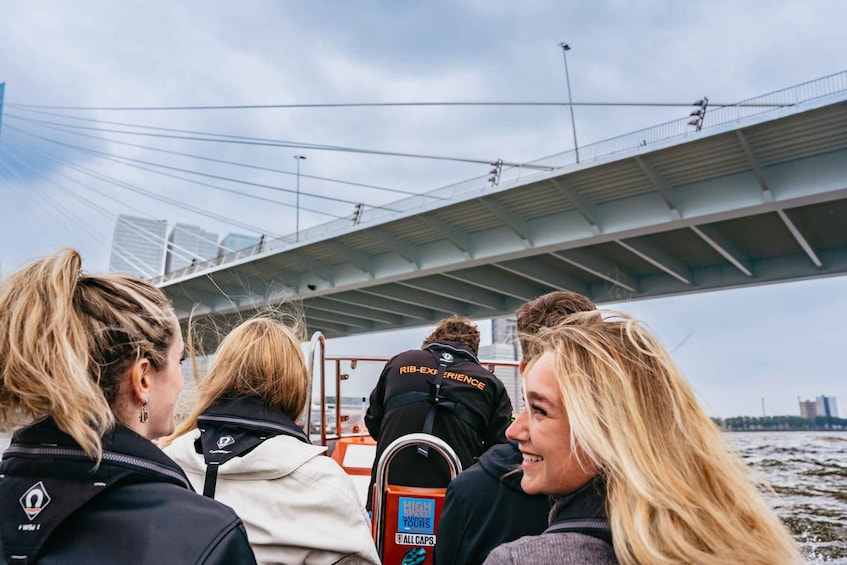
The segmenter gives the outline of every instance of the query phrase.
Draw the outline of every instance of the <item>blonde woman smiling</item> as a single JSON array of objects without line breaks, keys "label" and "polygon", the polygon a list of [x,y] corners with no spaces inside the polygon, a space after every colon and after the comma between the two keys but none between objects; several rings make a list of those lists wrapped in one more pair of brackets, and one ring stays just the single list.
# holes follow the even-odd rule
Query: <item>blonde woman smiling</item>
[{"label": "blonde woman smiling", "polygon": [[488,565],[519,563],[550,564],[598,563],[603,564],[772,564],[802,563],[801,557],[788,531],[765,503],[739,457],[727,450],[721,434],[697,403],[691,389],[659,342],[633,319],[620,314],[599,319],[595,313],[573,315],[555,329],[541,329],[536,336],[528,336],[537,355],[524,375],[527,406],[506,432],[509,438],[517,442],[523,455],[522,488],[529,494],[543,493],[556,497],[548,530],[540,536],[527,537],[495,548],[484,563]]}]

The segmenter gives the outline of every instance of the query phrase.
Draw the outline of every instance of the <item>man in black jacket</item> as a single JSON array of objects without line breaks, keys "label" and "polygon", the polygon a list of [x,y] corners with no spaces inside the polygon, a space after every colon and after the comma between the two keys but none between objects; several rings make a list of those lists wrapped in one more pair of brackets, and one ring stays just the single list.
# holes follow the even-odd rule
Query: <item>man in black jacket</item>
[{"label": "man in black jacket", "polygon": [[[514,443],[509,442],[490,449],[479,458],[478,462],[455,478],[448,487],[438,529],[437,543],[435,549],[435,562],[441,565],[480,565],[494,547],[524,536],[541,534],[547,527],[551,500],[545,495],[527,495],[520,487],[522,476],[520,469],[522,455]],[[517,327],[523,356],[520,365],[521,373],[532,355],[528,338],[544,327],[555,327],[573,313],[596,310],[592,301],[580,294],[566,291],[558,291],[544,295],[521,306],[516,312]]]},{"label": "man in black jacket", "polygon": [[[497,377],[480,365],[478,360],[479,330],[468,318],[454,316],[440,321],[433,333],[425,339],[421,349],[400,353],[387,363],[371,396],[365,422],[370,433],[377,441],[377,451],[370,486],[374,486],[376,463],[387,446],[396,439],[409,433],[426,432],[441,438],[453,448],[464,467],[469,465],[489,447],[506,441],[505,430],[511,422],[512,406],[503,384]],[[450,479],[448,464],[436,453],[423,454],[413,446],[399,452],[392,462],[388,471],[389,484],[424,487],[445,487]],[[372,506],[369,495],[368,510]]]}]

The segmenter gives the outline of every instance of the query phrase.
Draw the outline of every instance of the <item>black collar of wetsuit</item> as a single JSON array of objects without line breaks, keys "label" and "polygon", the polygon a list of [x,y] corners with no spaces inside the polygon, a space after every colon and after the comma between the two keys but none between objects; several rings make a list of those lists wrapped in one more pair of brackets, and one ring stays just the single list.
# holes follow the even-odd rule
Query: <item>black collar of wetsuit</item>
[{"label": "black collar of wetsuit", "polygon": [[220,465],[236,457],[244,456],[268,438],[280,435],[288,435],[306,443],[312,443],[301,428],[279,409],[269,405],[258,398],[242,396],[221,399],[205,410],[198,418],[198,426],[202,435],[195,441],[195,451],[203,454],[207,465],[212,464]]},{"label": "black collar of wetsuit", "polygon": [[[102,436],[103,459],[97,471],[93,471],[94,464],[71,436],[60,430],[53,420],[49,418],[17,431],[14,435],[10,445],[3,455],[3,467],[21,464],[25,461],[37,462],[48,459],[64,460],[78,463],[83,475],[87,478],[100,473],[100,468],[106,467],[126,470],[136,474],[149,476],[152,480],[170,482],[188,489],[192,488],[182,469],[152,442],[121,424],[117,424]],[[112,469],[108,473],[113,475],[116,471]]]},{"label": "black collar of wetsuit", "polygon": [[550,525],[578,519],[607,519],[605,506],[606,498],[606,487],[604,478],[599,474],[581,488],[571,494],[556,498],[549,515]]},{"label": "black collar of wetsuit", "polygon": [[468,361],[479,364],[479,361],[477,357],[469,346],[460,342],[443,340],[444,341],[436,341],[426,345],[423,349],[432,353],[439,359],[444,358],[444,352],[450,356],[446,360],[448,365],[460,361]]}]

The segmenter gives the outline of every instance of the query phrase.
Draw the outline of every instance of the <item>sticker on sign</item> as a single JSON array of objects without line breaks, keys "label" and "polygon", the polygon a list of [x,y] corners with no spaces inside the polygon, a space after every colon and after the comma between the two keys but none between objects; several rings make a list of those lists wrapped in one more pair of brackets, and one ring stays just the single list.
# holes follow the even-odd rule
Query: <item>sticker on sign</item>
[{"label": "sticker on sign", "polygon": [[395,534],[395,543],[398,545],[431,546],[435,546],[436,542],[436,535],[425,535],[402,533],[399,532]]}]

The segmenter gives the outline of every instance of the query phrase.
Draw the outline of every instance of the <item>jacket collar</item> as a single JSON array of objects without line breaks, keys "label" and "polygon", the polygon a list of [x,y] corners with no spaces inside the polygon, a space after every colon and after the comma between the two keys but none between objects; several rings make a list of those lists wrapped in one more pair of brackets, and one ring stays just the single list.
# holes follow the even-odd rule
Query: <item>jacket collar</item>
[{"label": "jacket collar", "polygon": [[573,493],[557,499],[550,512],[549,518],[551,525],[576,519],[607,519],[605,507],[606,495],[605,479],[599,474],[582,487]]},{"label": "jacket collar", "polygon": [[280,410],[254,397],[222,398],[207,409],[197,418],[200,436],[195,442],[196,453],[202,453],[207,465],[220,465],[236,457],[244,456],[268,438],[280,435],[288,435],[308,444],[312,442],[299,426]]},{"label": "jacket collar", "polygon": [[436,341],[427,345],[422,349],[429,351],[438,358],[445,352],[453,356],[451,363],[463,360],[467,360],[479,364],[478,358],[473,352],[470,347],[460,342],[446,341]]},{"label": "jacket collar", "polygon": [[[192,488],[182,469],[149,440],[120,424],[116,424],[113,428],[105,433],[102,438],[103,455],[100,467],[94,474],[106,473],[113,476],[118,468],[128,473],[142,475],[152,480],[170,482],[191,490]],[[60,430],[53,420],[49,418],[17,431],[14,435],[11,443],[3,455],[4,460],[17,457],[34,460],[51,459],[85,462],[90,471],[92,461],[70,435]],[[111,471],[106,471],[103,467],[111,467]]]}]

